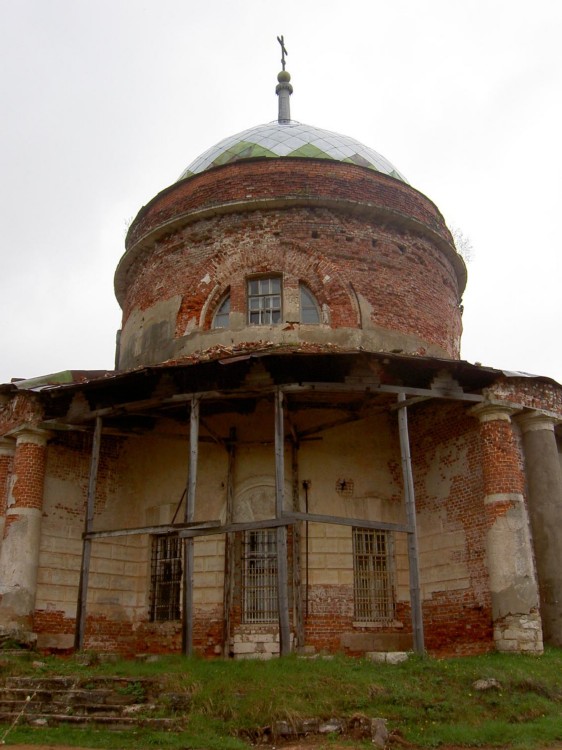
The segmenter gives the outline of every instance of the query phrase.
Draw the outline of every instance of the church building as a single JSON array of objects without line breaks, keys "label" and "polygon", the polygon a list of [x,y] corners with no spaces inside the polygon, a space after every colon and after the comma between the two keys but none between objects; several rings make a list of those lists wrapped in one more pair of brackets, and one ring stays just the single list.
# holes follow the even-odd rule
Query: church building
[{"label": "church building", "polygon": [[544,644],[562,645],[562,386],[550,379],[470,364],[460,359],[462,304],[467,271],[439,209],[380,154],[352,138],[291,120],[291,84],[284,57],[277,85],[278,119],[224,139],[191,162],[177,180],[142,207],[130,227],[115,277],[115,292],[123,313],[114,371],[67,371],[0,385],[0,637],[58,654],[80,649],[124,653],[196,653],[210,657],[267,658],[279,654],[421,652],[450,656],[494,650],[541,654]]}]

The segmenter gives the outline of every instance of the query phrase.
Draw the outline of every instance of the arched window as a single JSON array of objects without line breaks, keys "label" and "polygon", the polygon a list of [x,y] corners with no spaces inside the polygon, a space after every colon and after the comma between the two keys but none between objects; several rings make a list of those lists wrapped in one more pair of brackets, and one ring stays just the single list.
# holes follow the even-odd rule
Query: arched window
[{"label": "arched window", "polygon": [[304,324],[320,324],[320,308],[314,296],[306,286],[301,283],[300,286],[300,322]]},{"label": "arched window", "polygon": [[228,294],[222,301],[217,309],[213,318],[212,324],[212,328],[225,328],[229,326],[230,302],[230,294]]}]

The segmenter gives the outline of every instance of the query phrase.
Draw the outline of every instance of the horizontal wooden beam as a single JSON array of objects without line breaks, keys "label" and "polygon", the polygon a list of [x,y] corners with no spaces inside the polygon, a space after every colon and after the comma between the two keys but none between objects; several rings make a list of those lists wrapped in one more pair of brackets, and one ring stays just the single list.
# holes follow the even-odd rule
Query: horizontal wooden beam
[{"label": "horizontal wooden beam", "polygon": [[99,539],[147,534],[160,535],[176,533],[182,538],[190,538],[198,536],[222,534],[240,531],[260,529],[291,525],[298,521],[360,527],[409,533],[412,529],[406,524],[400,524],[356,518],[350,518],[330,515],[299,512],[284,513],[281,518],[272,518],[243,522],[238,522],[227,524],[221,524],[220,520],[196,521],[190,523],[157,525],[122,529],[113,529],[93,531],[83,535],[84,539],[94,540]]},{"label": "horizontal wooden beam", "polygon": [[377,393],[400,394],[430,398],[441,398],[445,399],[478,402],[484,401],[485,397],[479,394],[453,392],[437,388],[420,388],[397,385],[382,385],[375,380],[371,382],[353,383],[305,382],[281,387],[284,392],[291,393],[311,391],[340,393],[345,392],[353,393],[362,392],[369,394]]},{"label": "horizontal wooden beam", "polygon": [[83,538],[92,539],[149,534],[159,535],[175,533],[189,528],[206,529],[220,526],[220,520],[211,520],[209,521],[196,521],[189,523],[185,523],[158,525],[121,529],[93,531],[83,535]]},{"label": "horizontal wooden beam", "polygon": [[393,523],[356,518],[348,518],[344,517],[291,511],[290,513],[285,513],[279,518],[273,518],[206,527],[201,524],[196,527],[183,529],[179,533],[180,538],[189,538],[198,536],[222,534],[240,531],[279,527],[291,525],[298,521],[305,521],[315,523],[323,523],[348,526],[354,526],[379,530],[384,530],[407,533],[412,533],[412,528],[406,524]]},{"label": "horizontal wooden beam", "polygon": [[315,514],[300,512],[292,512],[290,515],[293,520],[301,521],[349,526],[360,527],[378,530],[384,530],[408,533],[412,533],[412,528],[407,524],[402,524],[368,520],[359,518],[351,518],[321,514]]},{"label": "horizontal wooden beam", "polygon": [[[260,389],[229,391],[204,391],[176,394],[170,397],[151,398],[118,404],[93,410],[71,419],[62,419],[46,420],[43,424],[47,428],[63,430],[67,424],[69,429],[76,428],[99,417],[108,417],[132,414],[147,410],[154,410],[190,402],[194,396],[205,401],[206,399],[220,401],[260,397],[267,393],[273,393],[277,386],[267,386]],[[478,402],[485,400],[484,396],[477,394],[453,392],[442,389],[419,388],[397,385],[382,385],[374,378],[372,381],[365,380],[359,383],[310,382],[296,383],[281,386],[280,390],[286,394],[311,392],[334,393],[379,394],[384,393],[396,395],[402,393],[408,396]]]},{"label": "horizontal wooden beam", "polygon": [[273,518],[244,522],[237,522],[220,526],[208,528],[195,528],[182,530],[179,534],[180,538],[190,538],[198,536],[221,534],[250,530],[272,528],[291,525],[295,522],[294,514],[288,514],[280,518]]}]

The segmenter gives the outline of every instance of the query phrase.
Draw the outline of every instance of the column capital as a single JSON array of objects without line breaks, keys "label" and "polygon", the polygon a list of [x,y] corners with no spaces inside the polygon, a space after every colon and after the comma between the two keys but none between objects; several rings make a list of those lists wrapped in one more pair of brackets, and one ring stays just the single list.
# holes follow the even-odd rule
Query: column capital
[{"label": "column capital", "polygon": [[9,457],[13,456],[15,452],[16,444],[14,439],[4,437],[0,437],[0,457],[6,456]]},{"label": "column capital", "polygon": [[540,430],[544,430],[554,432],[554,428],[556,424],[560,423],[560,420],[553,416],[548,415],[539,411],[530,411],[521,413],[517,417],[517,422],[523,433]]},{"label": "column capital", "polygon": [[517,413],[518,409],[512,407],[504,404],[496,404],[488,402],[483,402],[471,407],[468,411],[468,413],[479,419],[480,423],[484,423],[494,421],[504,421],[511,422],[511,416]]},{"label": "column capital", "polygon": [[34,444],[44,448],[52,435],[51,432],[33,425],[24,424],[11,432],[10,436],[16,439],[16,447],[23,443]]}]

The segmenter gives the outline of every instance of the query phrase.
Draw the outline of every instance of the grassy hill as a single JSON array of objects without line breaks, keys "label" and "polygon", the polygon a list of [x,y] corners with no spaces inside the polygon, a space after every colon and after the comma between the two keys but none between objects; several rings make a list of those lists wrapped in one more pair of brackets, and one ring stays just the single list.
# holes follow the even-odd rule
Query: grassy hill
[{"label": "grassy hill", "polygon": [[[126,732],[97,727],[27,726],[25,712],[11,728],[9,722],[0,727],[0,743],[45,743],[104,748],[204,748],[208,750],[240,750],[265,737],[273,738],[281,725],[297,726],[307,719],[342,719],[383,717],[393,740],[400,746],[435,747],[446,743],[474,747],[487,745],[535,748],[562,740],[562,649],[550,649],[541,657],[493,654],[445,660],[415,657],[397,665],[371,663],[366,660],[340,657],[305,659],[294,656],[270,661],[208,661],[178,657],[160,657],[154,661],[98,661],[94,655],[65,658],[18,657],[0,656],[0,682],[14,675],[44,676],[72,675],[84,682],[84,677],[119,676],[155,680],[161,694],[173,694],[185,700],[142,706],[139,715],[139,726]],[[142,726],[142,717],[170,715],[176,721],[172,731]],[[370,740],[354,740],[353,747],[373,747]],[[492,680],[484,690],[474,684],[479,680]],[[142,689],[134,698],[143,704]]]}]

